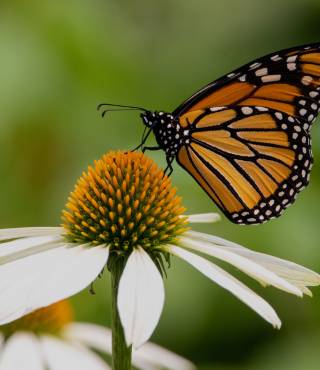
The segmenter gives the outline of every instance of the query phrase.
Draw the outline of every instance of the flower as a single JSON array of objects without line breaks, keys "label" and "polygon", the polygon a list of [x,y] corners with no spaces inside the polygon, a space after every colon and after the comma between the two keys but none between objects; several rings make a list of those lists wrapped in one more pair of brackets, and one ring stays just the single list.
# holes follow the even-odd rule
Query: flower
[{"label": "flower", "polygon": [[[103,326],[87,323],[73,322],[73,312],[70,303],[65,300],[36,311],[16,321],[1,327],[0,334],[0,370],[59,370],[63,369],[74,370],[107,370],[111,368],[95,351],[111,355],[111,331]],[[133,353],[133,366],[143,370],[159,370],[163,369],[176,370],[195,370],[194,365],[187,360],[155,344],[148,342]]]},{"label": "flower", "polygon": [[97,277],[106,265],[111,269],[114,261],[123,261],[123,269],[118,288],[117,305],[127,344],[137,348],[150,338],[160,318],[165,298],[163,279],[165,264],[172,255],[183,259],[210,279],[230,292],[250,307],[276,328],[281,327],[281,321],[272,307],[262,298],[238,280],[203,255],[227,262],[258,281],[264,286],[269,285],[298,296],[311,295],[308,286],[320,285],[320,275],[294,263],[248,249],[219,237],[190,230],[189,223],[218,221],[219,215],[213,214],[183,216],[184,209],[170,181],[154,163],[141,153],[111,152],[95,162],[79,180],[69,198],[63,217],[63,227],[37,227],[0,230],[0,240],[6,241],[0,245],[0,324],[8,323],[38,308],[46,306],[81,291]]}]

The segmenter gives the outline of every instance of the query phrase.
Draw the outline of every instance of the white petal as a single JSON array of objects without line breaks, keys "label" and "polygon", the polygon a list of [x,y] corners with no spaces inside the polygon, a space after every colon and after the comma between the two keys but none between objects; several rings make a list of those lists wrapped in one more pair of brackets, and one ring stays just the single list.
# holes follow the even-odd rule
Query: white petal
[{"label": "white petal", "polygon": [[13,241],[2,243],[0,245],[0,265],[34,254],[36,254],[60,246],[63,240],[61,236],[42,236],[38,237],[31,237],[19,239]]},{"label": "white petal", "polygon": [[0,365],[0,370],[45,370],[45,365],[43,364],[42,355],[40,351],[40,344],[35,336],[29,333],[17,333],[10,337],[1,352]]},{"label": "white petal", "polygon": [[14,320],[36,309],[46,306],[77,293],[89,285],[97,276],[101,271],[107,261],[108,255],[108,248],[102,246],[94,247],[88,247],[79,246],[75,247],[61,247],[26,257],[10,263],[0,266],[0,294],[1,298],[0,313],[0,325]]},{"label": "white petal", "polygon": [[185,215],[182,217],[187,217],[188,219],[187,221],[190,223],[213,223],[221,220],[221,216],[217,213],[203,213],[201,214]]},{"label": "white petal", "polygon": [[150,342],[147,342],[138,349],[133,352],[133,361],[134,365],[140,369],[145,370],[158,369],[160,370],[164,368],[170,370],[196,370],[196,368],[191,362],[180,356],[160,346]]},{"label": "white petal", "polygon": [[[141,346],[138,350],[133,350],[132,361],[134,366],[142,370],[163,369],[163,368],[173,370],[194,370],[195,368],[193,364],[187,360],[153,343],[147,342]],[[112,349],[112,334],[110,329],[98,325],[86,323],[71,323],[64,328],[62,335],[68,340],[79,342],[98,351],[100,351],[111,355]]]},{"label": "white petal", "polygon": [[59,235],[63,233],[64,229],[61,227],[28,227],[24,228],[18,228],[0,229],[0,240],[5,240],[25,237],[38,236],[55,235]]},{"label": "white petal", "polygon": [[179,244],[183,246],[209,255],[229,263],[236,267],[245,273],[261,282],[268,284],[288,292],[300,296],[304,295],[301,290],[276,274],[257,263],[251,259],[238,254],[229,248],[215,245],[215,244],[185,237],[181,237],[179,240]]},{"label": "white petal", "polygon": [[194,238],[212,242],[223,246],[238,254],[250,259],[272,271],[279,276],[285,279],[302,290],[305,293],[310,295],[312,293],[305,287],[310,286],[315,286],[320,285],[320,275],[317,273],[307,268],[290,261],[285,260],[266,254],[253,251],[240,245],[221,238],[206,234],[197,232],[190,231],[184,234]]},{"label": "white petal", "polygon": [[63,337],[69,340],[82,343],[89,347],[108,354],[111,355],[112,351],[112,335],[111,330],[102,326],[94,324],[86,323],[74,322],[64,327],[62,334]]},{"label": "white petal", "polygon": [[119,282],[118,299],[118,309],[128,347],[132,344],[136,349],[150,338],[160,318],[164,302],[164,289],[163,280],[160,273],[152,260],[149,256],[141,247],[133,250],[129,257]]},{"label": "white petal", "polygon": [[206,260],[203,258],[174,245],[170,245],[168,248],[169,252],[181,258],[189,263],[213,281],[230,292],[254,310],[267,321],[277,328],[280,328],[281,322],[273,308],[268,303],[238,280],[211,262]]},{"label": "white petal", "polygon": [[233,248],[242,249],[247,249],[239,244],[232,242],[220,237],[214,235],[193,231],[188,231],[183,234],[186,236],[188,236],[196,239],[200,239],[214,243],[214,244],[228,246]]},{"label": "white petal", "polygon": [[284,278],[290,281],[290,280],[295,281],[307,286],[316,286],[320,284],[320,275],[317,273],[307,268],[297,264],[290,261],[284,260],[277,257],[249,250],[248,248],[243,250],[237,250],[236,253],[247,257],[268,268]]},{"label": "white petal", "polygon": [[45,336],[41,338],[42,349],[44,356],[48,364],[49,370],[107,370],[111,368],[96,354],[83,346],[71,344],[55,338],[53,337]]}]

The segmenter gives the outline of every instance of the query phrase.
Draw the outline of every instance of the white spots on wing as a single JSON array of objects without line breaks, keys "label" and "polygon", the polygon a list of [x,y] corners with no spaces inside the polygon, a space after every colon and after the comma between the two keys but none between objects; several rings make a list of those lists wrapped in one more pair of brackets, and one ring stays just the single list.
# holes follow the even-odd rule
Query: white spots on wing
[{"label": "white spots on wing", "polygon": [[239,77],[239,81],[244,82],[246,81],[246,74],[243,74],[243,75]]},{"label": "white spots on wing", "polygon": [[219,111],[225,109],[225,106],[222,106],[218,107],[212,107],[211,106],[210,111],[213,112]]},{"label": "white spots on wing", "polygon": [[255,223],[257,221],[256,218],[249,218],[246,220],[250,223]]},{"label": "white spots on wing", "polygon": [[265,112],[269,110],[268,108],[259,106],[256,106],[256,108],[258,111]]},{"label": "white spots on wing", "polygon": [[310,114],[308,117],[308,121],[310,122],[314,122],[313,121],[315,117],[313,114]]},{"label": "white spots on wing", "polygon": [[268,74],[268,69],[266,68],[263,68],[256,70],[255,75],[259,77],[264,76]]},{"label": "white spots on wing", "polygon": [[253,113],[253,109],[250,107],[242,107],[241,110],[243,114],[248,115],[252,114]]},{"label": "white spots on wing", "polygon": [[313,110],[317,110],[318,109],[318,105],[316,103],[312,103],[311,106],[311,107]]},{"label": "white spots on wing", "polygon": [[291,62],[295,62],[297,58],[297,55],[292,55],[294,56],[290,56],[287,58],[287,62],[290,63]]},{"label": "white spots on wing", "polygon": [[273,61],[279,61],[283,59],[277,54],[270,57],[272,58],[269,58]]},{"label": "white spots on wing", "polygon": [[255,69],[261,66],[263,64],[259,62],[256,62],[250,65],[250,69]]},{"label": "white spots on wing", "polygon": [[300,109],[299,112],[300,115],[303,116],[307,113],[307,110],[303,108],[304,109]]},{"label": "white spots on wing", "polygon": [[282,120],[283,118],[283,114],[280,112],[276,112],[275,115],[279,120]]},{"label": "white spots on wing", "polygon": [[314,79],[310,76],[303,76],[301,80],[302,84],[306,86],[310,85],[313,80]]},{"label": "white spots on wing", "polygon": [[273,75],[268,75],[261,77],[261,80],[264,82],[274,82],[279,81],[281,80],[281,76],[280,74],[277,74]]},{"label": "white spots on wing", "polygon": [[296,70],[296,63],[289,63],[288,62],[287,67],[289,71],[293,71]]},{"label": "white spots on wing", "polygon": [[314,98],[318,96],[319,94],[319,92],[315,91],[311,91],[309,94],[310,97]]}]

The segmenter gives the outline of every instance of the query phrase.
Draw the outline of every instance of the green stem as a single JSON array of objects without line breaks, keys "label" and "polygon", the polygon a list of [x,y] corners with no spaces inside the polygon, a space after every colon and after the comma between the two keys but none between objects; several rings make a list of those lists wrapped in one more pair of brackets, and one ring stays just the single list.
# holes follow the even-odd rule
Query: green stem
[{"label": "green stem", "polygon": [[120,279],[123,269],[123,260],[119,258],[119,261],[115,261],[112,266],[111,270],[112,308],[112,370],[131,370],[131,357],[132,347],[127,347],[125,340],[124,334],[118,311],[117,306],[117,302],[118,288]]}]

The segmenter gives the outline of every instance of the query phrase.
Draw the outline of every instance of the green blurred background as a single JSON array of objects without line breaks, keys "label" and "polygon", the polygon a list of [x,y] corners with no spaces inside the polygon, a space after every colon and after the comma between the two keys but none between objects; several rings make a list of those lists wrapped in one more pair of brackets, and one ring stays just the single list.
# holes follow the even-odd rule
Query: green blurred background
[{"label": "green blurred background", "polygon": [[[1,0],[0,7],[0,227],[55,225],[60,223],[60,212],[78,176],[92,161],[110,149],[130,149],[139,143],[143,127],[138,114],[125,112],[111,114],[102,120],[96,110],[97,104],[103,101],[144,106],[151,109],[172,110],[189,95],[208,82],[257,57],[279,49],[320,40],[320,0],[226,0],[222,1],[202,0],[112,0],[70,1],[28,0]],[[271,288],[265,289],[229,268],[271,302],[283,320],[283,328],[279,331],[273,329],[252,311],[228,293],[215,285],[184,263],[174,259],[166,280],[166,304],[160,323],[152,340],[193,360],[201,370],[225,370],[318,369],[320,358],[320,289],[314,289],[315,298],[298,299]],[[300,263],[320,271],[319,227],[320,185],[320,128],[316,123],[312,133],[315,162],[309,187],[301,194],[297,203],[280,218],[262,226],[246,227],[236,226],[224,219],[218,224],[206,226],[201,229],[238,242],[246,246]],[[86,291],[73,298],[77,319],[110,325],[109,275],[95,284],[96,296]],[[193,180],[176,165],[172,179],[190,212],[208,212],[218,210]],[[149,153],[160,165],[164,166],[164,153]]]}]

